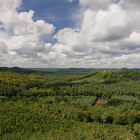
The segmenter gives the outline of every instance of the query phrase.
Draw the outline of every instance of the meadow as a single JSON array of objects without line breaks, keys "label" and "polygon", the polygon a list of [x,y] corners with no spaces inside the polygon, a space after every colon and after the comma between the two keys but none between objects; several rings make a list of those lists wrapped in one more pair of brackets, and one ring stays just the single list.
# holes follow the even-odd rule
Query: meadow
[{"label": "meadow", "polygon": [[51,69],[47,70],[35,69],[25,69],[15,68],[11,69],[5,68],[1,68],[0,71],[0,139],[3,140],[139,140],[140,138],[140,70],[136,69],[126,69],[126,68],[115,70],[117,69]]}]

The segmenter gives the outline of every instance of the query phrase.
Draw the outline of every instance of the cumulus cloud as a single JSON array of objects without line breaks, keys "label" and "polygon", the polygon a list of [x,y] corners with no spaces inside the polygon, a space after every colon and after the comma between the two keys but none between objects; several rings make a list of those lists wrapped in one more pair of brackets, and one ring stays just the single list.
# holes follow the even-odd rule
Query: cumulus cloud
[{"label": "cumulus cloud", "polygon": [[109,6],[112,1],[110,0],[80,0],[80,3],[82,6],[89,7],[93,8],[94,10],[97,9],[104,9],[108,7],[108,4]]},{"label": "cumulus cloud", "polygon": [[[47,41],[51,40],[52,35],[55,30],[55,27],[51,24],[44,22],[46,21],[41,20],[33,21],[33,19],[34,11],[24,12],[17,12],[17,8],[19,8],[22,2],[21,0],[0,0],[0,21],[1,25],[0,34],[0,53],[4,55],[1,55],[5,61],[5,65],[11,66],[14,65],[28,65],[28,61],[32,62],[32,63],[31,67],[38,59],[39,63],[41,63],[40,59],[38,56],[39,52],[46,51],[47,53]],[[8,59],[12,59],[12,63],[11,60],[9,63]],[[0,61],[1,64],[3,62],[1,61]],[[39,58],[36,60],[34,59]]]},{"label": "cumulus cloud", "polygon": [[[58,32],[56,36],[57,42],[57,51],[59,47],[59,54],[65,54],[61,61],[67,60],[66,65],[74,66],[93,67],[138,67],[140,66],[138,59],[140,59],[139,55],[140,53],[139,35],[140,33],[139,27],[140,23],[140,10],[136,9],[135,11],[128,7],[132,4],[132,1],[114,0],[109,0],[105,1],[101,0],[80,0],[81,4],[84,9],[80,15],[84,17],[80,23],[80,28],[66,28]],[[137,1],[133,6],[138,4],[139,1]]]},{"label": "cumulus cloud", "polygon": [[[140,36],[140,19],[139,0],[79,0],[80,9],[76,16],[80,15],[81,16],[80,20],[75,19],[75,25],[80,25],[74,27],[62,29],[55,33],[54,34],[55,28],[52,24],[48,23],[43,20],[39,20],[35,21],[33,19],[34,11],[31,10],[27,12],[17,12],[17,10],[20,6],[22,2],[21,0],[0,0],[0,64],[3,65],[14,66],[16,65],[24,67],[125,67],[140,67],[140,42],[139,44]],[[56,43],[52,43],[52,40],[56,40]]]},{"label": "cumulus cloud", "polygon": [[138,0],[132,0],[134,1],[130,0],[123,0],[121,1],[121,5],[124,9],[129,10],[127,9],[131,10],[135,10],[134,11],[138,10],[139,12],[140,5],[140,1]]}]

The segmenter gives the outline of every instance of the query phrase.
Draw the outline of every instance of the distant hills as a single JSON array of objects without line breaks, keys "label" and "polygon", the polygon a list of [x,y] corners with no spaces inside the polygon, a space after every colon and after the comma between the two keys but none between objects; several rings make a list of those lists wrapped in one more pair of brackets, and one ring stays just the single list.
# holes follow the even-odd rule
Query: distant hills
[{"label": "distant hills", "polygon": [[[7,71],[11,72],[24,73],[40,72],[44,72],[55,73],[88,73],[86,72],[90,73],[102,71],[111,71],[116,72],[122,69],[116,68],[28,68],[12,67],[0,67],[0,71]],[[131,70],[140,71],[140,68],[132,68],[134,69],[129,69]],[[126,70],[128,69],[126,68],[121,68]]]},{"label": "distant hills", "polygon": [[106,70],[117,71],[120,69],[112,69],[98,68],[32,68],[31,70],[44,72],[59,73],[77,73],[78,74],[83,73],[81,74],[86,73],[90,73]]},{"label": "distant hills", "polygon": [[30,73],[34,71],[29,69],[24,68],[14,67],[8,68],[10,67],[0,67],[0,72],[7,71],[7,72],[11,72],[24,73]]},{"label": "distant hills", "polygon": [[134,68],[130,69],[124,68],[30,68],[30,70],[43,72],[58,73],[80,73],[78,74],[83,73],[92,73],[102,71],[109,71],[116,72],[122,70],[131,70],[140,71],[140,68]]}]

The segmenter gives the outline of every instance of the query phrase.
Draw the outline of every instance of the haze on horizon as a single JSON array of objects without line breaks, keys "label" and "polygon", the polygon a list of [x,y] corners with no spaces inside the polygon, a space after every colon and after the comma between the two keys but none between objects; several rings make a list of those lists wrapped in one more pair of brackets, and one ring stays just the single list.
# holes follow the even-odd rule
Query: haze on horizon
[{"label": "haze on horizon", "polygon": [[5,66],[10,67],[16,66],[21,67],[60,68],[73,67],[78,68],[82,67],[89,68],[119,68],[123,67],[134,68],[140,68],[140,0],[69,0],[47,0],[0,0],[0,65],[1,67]]}]

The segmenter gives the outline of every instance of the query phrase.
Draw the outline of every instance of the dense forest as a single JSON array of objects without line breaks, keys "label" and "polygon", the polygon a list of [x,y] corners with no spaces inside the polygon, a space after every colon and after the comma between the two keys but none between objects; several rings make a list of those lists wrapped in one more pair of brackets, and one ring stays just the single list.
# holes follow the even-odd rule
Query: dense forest
[{"label": "dense forest", "polygon": [[14,68],[0,68],[0,139],[3,140],[139,140],[140,138],[140,69],[128,69],[124,68],[120,69],[51,69],[21,69],[16,67]]}]

